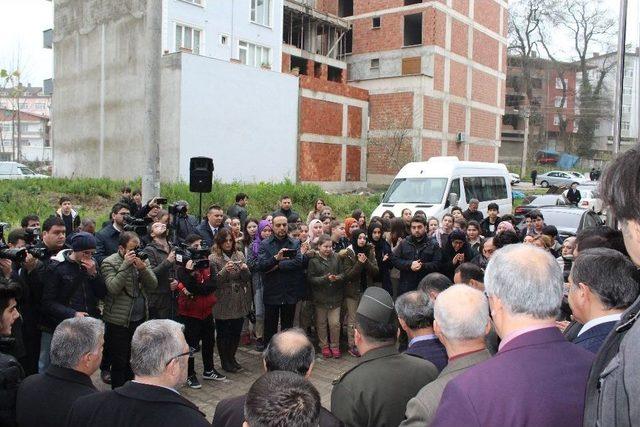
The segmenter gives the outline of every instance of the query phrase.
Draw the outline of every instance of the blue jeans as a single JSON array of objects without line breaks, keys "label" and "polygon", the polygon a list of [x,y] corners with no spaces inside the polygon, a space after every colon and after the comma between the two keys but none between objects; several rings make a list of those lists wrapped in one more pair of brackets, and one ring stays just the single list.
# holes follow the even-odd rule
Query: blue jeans
[{"label": "blue jeans", "polygon": [[41,336],[40,345],[40,352],[38,366],[38,372],[43,373],[49,367],[50,363],[50,351],[52,338],[52,334],[47,332],[42,332]]}]

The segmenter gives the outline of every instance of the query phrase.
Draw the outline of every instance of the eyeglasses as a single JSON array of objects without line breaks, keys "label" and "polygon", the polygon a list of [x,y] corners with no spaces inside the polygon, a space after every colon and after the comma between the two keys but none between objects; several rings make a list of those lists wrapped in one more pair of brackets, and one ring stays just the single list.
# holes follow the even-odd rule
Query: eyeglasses
[{"label": "eyeglasses", "polygon": [[165,365],[165,367],[169,365],[174,359],[177,359],[184,356],[194,357],[194,354],[193,349],[190,348],[189,351],[179,354],[169,359],[169,360]]}]

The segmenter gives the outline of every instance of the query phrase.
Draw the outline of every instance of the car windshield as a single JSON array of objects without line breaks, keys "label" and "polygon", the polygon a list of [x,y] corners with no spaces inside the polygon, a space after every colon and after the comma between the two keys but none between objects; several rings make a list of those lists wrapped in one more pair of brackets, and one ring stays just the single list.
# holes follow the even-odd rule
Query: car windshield
[{"label": "car windshield", "polygon": [[448,178],[403,178],[394,180],[383,198],[383,203],[415,203],[434,204],[442,202]]},{"label": "car windshield", "polygon": [[23,175],[35,175],[35,172],[34,172],[28,168],[27,167],[23,167],[19,166],[18,168],[20,169]]},{"label": "car windshield", "polygon": [[584,178],[584,175],[580,173],[576,172],[571,172],[571,176],[572,175],[579,178]]}]

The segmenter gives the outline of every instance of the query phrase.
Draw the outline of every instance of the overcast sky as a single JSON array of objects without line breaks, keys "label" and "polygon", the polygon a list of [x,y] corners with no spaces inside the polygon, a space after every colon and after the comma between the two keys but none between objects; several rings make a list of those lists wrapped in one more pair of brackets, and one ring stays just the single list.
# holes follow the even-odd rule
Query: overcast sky
[{"label": "overcast sky", "polygon": [[[23,82],[30,83],[35,86],[41,86],[43,80],[52,77],[53,59],[52,50],[42,49],[42,31],[53,27],[53,1],[39,0],[0,0],[0,68],[15,69],[19,62],[23,70]],[[630,7],[628,23],[628,42],[638,46],[639,19],[638,12],[638,0],[629,0]],[[610,6],[616,17],[618,13],[618,0],[605,0]]]}]

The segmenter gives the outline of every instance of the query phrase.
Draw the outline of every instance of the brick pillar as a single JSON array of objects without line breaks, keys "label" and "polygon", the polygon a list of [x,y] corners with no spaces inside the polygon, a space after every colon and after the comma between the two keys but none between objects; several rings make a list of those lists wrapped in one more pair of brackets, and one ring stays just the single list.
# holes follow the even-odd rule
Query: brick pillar
[{"label": "brick pillar", "polygon": [[311,60],[307,60],[307,71],[306,75],[311,76],[309,77],[314,77],[314,69],[315,61]]},{"label": "brick pillar", "polygon": [[328,79],[328,65],[326,64],[321,64],[321,72],[319,78],[325,81],[329,80]]},{"label": "brick pillar", "polygon": [[345,84],[347,83],[347,69],[342,69],[340,75],[340,83]]},{"label": "brick pillar", "polygon": [[282,55],[282,70],[280,70],[284,73],[289,73],[291,69],[291,55],[284,53]]}]

